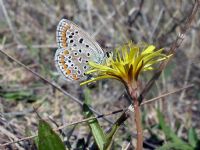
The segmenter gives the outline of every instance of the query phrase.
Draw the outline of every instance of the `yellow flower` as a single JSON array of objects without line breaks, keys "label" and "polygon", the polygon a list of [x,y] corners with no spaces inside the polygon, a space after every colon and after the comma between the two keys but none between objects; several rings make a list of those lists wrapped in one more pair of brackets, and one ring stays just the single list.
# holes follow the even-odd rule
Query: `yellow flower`
[{"label": "yellow flower", "polygon": [[[153,65],[157,63],[170,57],[172,55],[168,56],[162,53],[163,49],[162,49],[155,51],[155,46],[151,45],[146,46],[133,44],[134,43],[130,42],[129,43],[115,50],[114,54],[106,59],[104,63],[100,64],[99,64],[92,62],[88,62],[91,67],[91,69],[85,74],[96,74],[97,76],[93,78],[81,83],[81,85],[83,85],[97,80],[110,78],[115,79],[122,81],[125,85],[132,84],[136,84],[139,74],[143,71],[154,70]],[[143,46],[143,50],[142,52],[142,48]]]}]

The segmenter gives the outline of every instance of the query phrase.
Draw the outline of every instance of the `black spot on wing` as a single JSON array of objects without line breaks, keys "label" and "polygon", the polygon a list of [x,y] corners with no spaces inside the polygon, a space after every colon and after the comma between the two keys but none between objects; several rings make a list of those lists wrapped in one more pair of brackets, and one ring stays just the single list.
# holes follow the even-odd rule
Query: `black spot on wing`
[{"label": "black spot on wing", "polygon": [[83,39],[82,37],[79,41],[79,43],[83,43]]}]

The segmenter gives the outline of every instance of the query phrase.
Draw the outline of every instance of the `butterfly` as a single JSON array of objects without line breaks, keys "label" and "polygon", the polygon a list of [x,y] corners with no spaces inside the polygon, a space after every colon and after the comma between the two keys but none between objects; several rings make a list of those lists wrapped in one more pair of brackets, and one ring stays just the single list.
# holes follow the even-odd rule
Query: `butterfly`
[{"label": "butterfly", "polygon": [[81,81],[87,79],[87,75],[85,74],[88,70],[90,68],[88,64],[89,61],[94,62],[100,64],[104,61],[105,57],[104,51],[101,48],[95,40],[91,38],[89,34],[72,22],[66,19],[62,19],[57,26],[56,37],[58,48],[56,51],[55,56],[55,61],[56,67],[58,71],[63,77],[72,81],[77,80],[77,81]]}]

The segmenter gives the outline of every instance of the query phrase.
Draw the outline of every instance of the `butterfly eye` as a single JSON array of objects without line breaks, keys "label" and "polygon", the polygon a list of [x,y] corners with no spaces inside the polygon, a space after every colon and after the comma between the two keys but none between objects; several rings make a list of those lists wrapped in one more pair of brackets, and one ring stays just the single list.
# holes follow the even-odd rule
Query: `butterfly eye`
[{"label": "butterfly eye", "polygon": [[108,58],[111,56],[112,56],[112,52],[106,52],[107,59]]},{"label": "butterfly eye", "polygon": [[69,38],[72,38],[72,35],[70,35]]},{"label": "butterfly eye", "polygon": [[73,40],[70,40],[70,43],[73,43]]}]

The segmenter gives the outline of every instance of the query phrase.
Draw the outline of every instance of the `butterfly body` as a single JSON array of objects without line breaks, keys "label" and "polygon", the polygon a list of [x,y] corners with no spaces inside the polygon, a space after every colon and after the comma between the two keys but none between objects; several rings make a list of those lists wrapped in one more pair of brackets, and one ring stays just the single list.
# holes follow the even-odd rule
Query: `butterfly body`
[{"label": "butterfly body", "polygon": [[98,45],[96,41],[92,39],[89,35],[76,25],[70,21],[66,19],[62,19],[59,23],[57,27],[56,36],[58,47],[58,48],[55,55],[55,59],[56,67],[60,74],[61,74],[66,78],[70,80],[83,80],[87,78],[88,77],[84,74],[89,68],[88,62],[90,61],[101,64],[103,61],[105,57],[104,58],[104,53],[100,46]]}]

